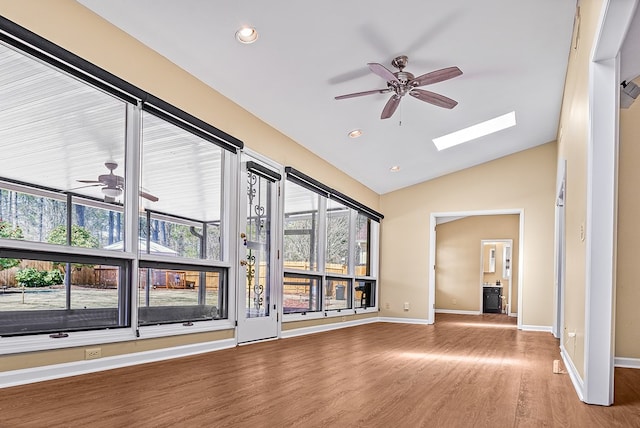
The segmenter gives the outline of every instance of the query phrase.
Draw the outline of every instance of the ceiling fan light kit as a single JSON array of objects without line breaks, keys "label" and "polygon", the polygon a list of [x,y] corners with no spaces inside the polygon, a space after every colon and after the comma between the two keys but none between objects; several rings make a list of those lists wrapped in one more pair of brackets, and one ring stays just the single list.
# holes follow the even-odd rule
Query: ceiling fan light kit
[{"label": "ceiling fan light kit", "polygon": [[416,77],[411,73],[404,70],[408,62],[408,57],[403,55],[397,57],[392,60],[391,65],[399,70],[394,73],[382,65],[378,63],[371,63],[367,64],[370,71],[387,81],[387,88],[354,93],[334,97],[337,100],[382,93],[392,93],[392,95],[384,107],[381,115],[381,119],[386,119],[391,117],[395,112],[402,98],[407,94],[417,99],[443,108],[452,109],[458,104],[457,101],[451,99],[443,95],[421,89],[419,87],[445,81],[463,74],[461,70],[457,67],[450,67],[430,72]]},{"label": "ceiling fan light kit", "polygon": [[122,189],[115,187],[117,188],[108,187],[104,187],[100,190],[108,197],[115,198],[121,195],[122,193]]}]

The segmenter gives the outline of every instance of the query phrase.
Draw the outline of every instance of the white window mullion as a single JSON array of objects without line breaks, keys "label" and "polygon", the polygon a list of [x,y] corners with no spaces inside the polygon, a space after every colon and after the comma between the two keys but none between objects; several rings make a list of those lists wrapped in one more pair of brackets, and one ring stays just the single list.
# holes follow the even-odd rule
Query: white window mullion
[{"label": "white window mullion", "polygon": [[139,286],[138,264],[139,246],[139,223],[138,219],[139,213],[139,197],[141,166],[141,132],[142,128],[141,119],[141,106],[127,105],[126,111],[127,117],[126,123],[125,162],[125,195],[124,250],[135,255],[130,265],[131,271],[129,288],[130,294],[130,301],[131,325],[132,329],[137,330],[138,320],[138,295],[137,291]]}]

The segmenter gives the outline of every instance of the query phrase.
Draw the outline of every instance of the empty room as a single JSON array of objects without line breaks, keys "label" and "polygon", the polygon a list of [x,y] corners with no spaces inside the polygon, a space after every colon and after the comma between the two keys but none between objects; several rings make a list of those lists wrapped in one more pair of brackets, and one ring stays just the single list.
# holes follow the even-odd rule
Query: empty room
[{"label": "empty room", "polygon": [[373,2],[211,1],[0,0],[0,427],[287,427],[466,427],[471,426],[640,427],[640,289],[636,277],[640,248],[637,195],[640,125],[640,13],[637,0],[417,1],[394,5]]}]

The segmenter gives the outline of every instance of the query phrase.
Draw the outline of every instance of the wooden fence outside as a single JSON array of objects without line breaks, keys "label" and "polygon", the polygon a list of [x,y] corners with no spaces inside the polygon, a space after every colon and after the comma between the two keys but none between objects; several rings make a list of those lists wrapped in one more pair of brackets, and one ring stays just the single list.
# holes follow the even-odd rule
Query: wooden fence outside
[{"label": "wooden fence outside", "polygon": [[[4,286],[9,287],[15,287],[19,285],[16,280],[15,276],[18,271],[27,268],[34,268],[41,271],[48,271],[56,269],[63,271],[64,265],[55,267],[53,263],[46,261],[22,260],[19,265],[13,268],[0,271],[0,287]],[[94,268],[85,266],[79,267],[80,268],[71,266],[72,272],[71,283],[75,285],[81,284],[84,285],[96,285],[95,280]]]}]

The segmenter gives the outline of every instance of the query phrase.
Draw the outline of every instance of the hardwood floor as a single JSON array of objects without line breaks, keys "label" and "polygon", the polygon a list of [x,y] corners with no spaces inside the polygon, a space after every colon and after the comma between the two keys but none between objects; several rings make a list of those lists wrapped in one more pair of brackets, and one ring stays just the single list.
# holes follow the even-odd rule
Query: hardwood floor
[{"label": "hardwood floor", "polygon": [[580,402],[567,374],[552,374],[552,360],[559,359],[558,342],[548,333],[517,331],[514,319],[501,315],[468,316],[439,314],[433,326],[377,323],[306,336],[261,343],[179,359],[148,364],[0,390],[0,427],[309,427],[640,427],[640,370],[616,369],[616,404],[610,407],[590,406]]}]

